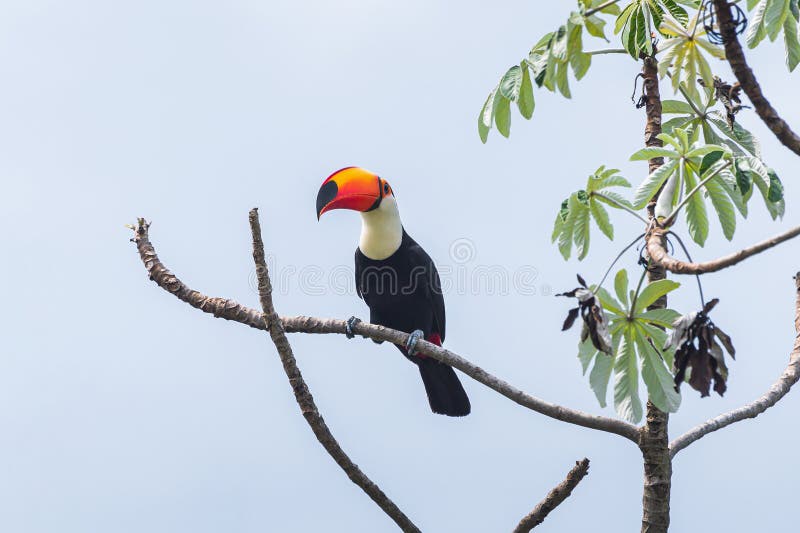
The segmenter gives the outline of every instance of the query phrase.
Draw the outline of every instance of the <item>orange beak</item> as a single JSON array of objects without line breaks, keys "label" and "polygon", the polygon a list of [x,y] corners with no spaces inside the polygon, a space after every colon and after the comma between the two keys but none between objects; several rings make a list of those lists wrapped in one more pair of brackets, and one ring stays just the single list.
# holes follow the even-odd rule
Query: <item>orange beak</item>
[{"label": "orange beak", "polygon": [[357,167],[346,167],[330,175],[323,183],[319,190],[316,202],[316,208],[318,219],[326,212],[336,209],[349,209],[364,212],[377,208],[381,200],[381,181],[378,176],[364,169]]}]

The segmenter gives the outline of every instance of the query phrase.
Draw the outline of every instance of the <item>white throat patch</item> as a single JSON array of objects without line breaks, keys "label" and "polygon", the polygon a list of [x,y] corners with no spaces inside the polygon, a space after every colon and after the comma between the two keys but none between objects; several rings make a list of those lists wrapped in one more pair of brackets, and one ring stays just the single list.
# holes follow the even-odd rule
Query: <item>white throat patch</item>
[{"label": "white throat patch", "polygon": [[395,197],[391,194],[383,198],[378,208],[371,211],[361,213],[362,217],[362,227],[359,244],[359,248],[364,255],[373,260],[382,260],[387,258],[397,251],[401,243],[403,230]]}]

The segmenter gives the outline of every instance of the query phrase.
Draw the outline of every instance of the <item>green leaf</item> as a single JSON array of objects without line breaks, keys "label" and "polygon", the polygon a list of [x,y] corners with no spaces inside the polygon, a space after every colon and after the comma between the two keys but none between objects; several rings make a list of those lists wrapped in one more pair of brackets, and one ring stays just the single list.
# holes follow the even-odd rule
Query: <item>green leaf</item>
[{"label": "green leaf", "polygon": [[774,42],[783,26],[785,20],[789,12],[789,0],[770,0],[767,7],[764,17],[764,25],[770,40]]},{"label": "green leaf", "polygon": [[605,204],[610,206],[615,209],[619,209],[619,205],[615,204],[620,204],[624,206],[632,208],[632,206],[629,200],[616,192],[607,190],[603,190],[602,193],[603,196],[597,196],[596,199],[601,202]]},{"label": "green leaf", "polygon": [[718,130],[741,146],[745,150],[756,157],[761,158],[760,144],[753,135],[739,124],[735,122],[733,130],[729,127],[725,118],[719,111],[713,111],[708,114],[708,119]]},{"label": "green leaf", "polygon": [[634,314],[639,314],[659,299],[670,292],[680,287],[680,283],[666,279],[662,279],[650,283],[643,288],[636,300],[635,307],[633,311]]},{"label": "green leaf", "polygon": [[642,209],[647,205],[669,176],[673,174],[679,160],[671,160],[652,172],[640,185],[636,191],[632,203],[634,209]]},{"label": "green leaf", "polygon": [[620,302],[627,308],[629,304],[627,295],[628,279],[627,271],[624,269],[622,269],[616,273],[614,284],[615,286],[615,292]]},{"label": "green leaf", "polygon": [[[696,243],[703,247],[708,235],[709,223],[704,201],[699,191],[688,199],[685,209],[685,213],[689,234]],[[684,179],[687,192],[692,190],[696,187],[697,183],[694,176],[691,172],[684,172]]]},{"label": "green leaf", "polygon": [[584,25],[588,33],[593,36],[607,40],[605,35],[604,28],[606,21],[600,18],[595,15],[588,16],[584,20]]},{"label": "green leaf", "polygon": [[612,241],[614,237],[614,231],[607,211],[596,199],[596,197],[592,197],[590,204],[590,208],[592,216],[599,229]]},{"label": "green leaf", "polygon": [[646,339],[647,335],[642,328],[637,328],[636,335],[636,342],[639,353],[642,358],[642,377],[648,391],[648,396],[655,406],[662,411],[672,413],[677,412],[681,402],[681,396],[675,389],[673,377],[660,355]]},{"label": "green leaf", "polygon": [[667,148],[657,147],[647,147],[639,150],[630,156],[630,161],[636,161],[647,160],[659,157],[675,158],[679,155],[673,150]]},{"label": "green leaf", "polygon": [[642,406],[638,394],[638,366],[630,327],[627,327],[620,339],[615,358],[614,367],[615,378],[614,395],[615,408],[619,416],[632,423],[638,423],[642,417]]},{"label": "green leaf", "polygon": [[791,72],[800,64],[800,39],[798,27],[798,19],[794,14],[790,12],[784,22],[784,40],[786,55],[786,62],[788,70]]},{"label": "green leaf", "polygon": [[529,119],[531,118],[535,107],[535,103],[532,84],[529,70],[524,61],[520,65],[522,72],[522,80],[519,92],[519,97],[517,102],[520,113],[524,118]]},{"label": "green leaf", "polygon": [[486,143],[489,131],[491,128],[493,121],[493,111],[494,107],[493,102],[497,89],[496,87],[489,95],[478,117],[478,125],[479,135],[482,142]]},{"label": "green leaf", "polygon": [[578,200],[574,216],[575,217],[573,238],[576,246],[576,252],[578,255],[578,260],[583,260],[588,253],[590,241],[590,208]]},{"label": "green leaf", "polygon": [[601,407],[606,407],[606,401],[608,384],[610,380],[611,373],[614,366],[614,357],[598,351],[598,355],[595,359],[594,365],[590,374],[590,385]]},{"label": "green leaf", "polygon": [[658,309],[652,309],[636,315],[636,319],[658,327],[667,328],[672,328],[675,321],[681,316],[680,313],[672,309],[660,308]]},{"label": "green leaf", "polygon": [[579,343],[579,348],[578,357],[582,367],[583,374],[585,375],[592,360],[596,356],[599,351],[593,346],[591,339],[587,337],[587,339],[583,342]]},{"label": "green leaf", "polygon": [[726,170],[719,173],[719,183],[728,195],[734,205],[744,218],[746,218],[748,214],[747,204],[737,183],[737,179],[734,174]]},{"label": "green leaf", "polygon": [[[560,228],[560,233],[558,236],[558,244],[559,250],[565,260],[569,259],[571,252],[575,222],[574,211],[578,209],[575,195],[571,195],[567,201],[567,211],[566,218],[564,218]],[[562,205],[562,213],[563,211],[563,203]]]},{"label": "green leaf", "polygon": [[707,182],[705,186],[706,190],[719,219],[724,235],[729,241],[732,240],[736,227],[736,216],[734,206],[729,196],[723,187],[721,179],[715,178]]},{"label": "green leaf", "polygon": [[769,182],[769,186],[767,195],[767,199],[771,202],[780,202],[783,198],[783,187],[781,182],[774,170],[770,168],[768,170]]},{"label": "green leaf", "polygon": [[693,114],[694,112],[691,106],[687,103],[682,101],[674,100],[662,100],[662,114]]},{"label": "green leaf", "polygon": [[522,70],[519,65],[514,65],[507,71],[501,79],[499,86],[500,93],[506,98],[511,101],[517,101],[522,83]]},{"label": "green leaf", "polygon": [[752,14],[750,19],[745,37],[747,45],[751,49],[756,47],[764,38],[767,34],[764,22],[764,18],[769,0],[761,0]]},{"label": "green leaf", "polygon": [[626,313],[620,303],[610,295],[606,289],[601,287],[596,289],[595,293],[605,311],[609,312],[612,314],[620,316],[626,316]]},{"label": "green leaf", "polygon": [[510,100],[501,94],[496,93],[493,104],[493,112],[496,126],[501,135],[507,138],[510,133]]},{"label": "green leaf", "polygon": [[618,34],[623,28],[637,7],[636,1],[630,4],[619,14],[615,23],[614,34]]},{"label": "green leaf", "polygon": [[689,151],[685,156],[687,158],[692,158],[704,156],[716,152],[724,153],[725,149],[721,146],[710,144],[705,144]]},{"label": "green leaf", "polygon": [[[672,0],[662,0],[662,2],[672,16],[682,24],[687,25],[689,21],[689,17],[687,12],[675,2]],[[699,7],[698,5],[693,7]]]},{"label": "green leaf", "polygon": [[721,159],[724,154],[724,150],[720,149],[721,150],[714,150],[705,155],[704,156],[701,162],[698,174],[701,176],[705,177],[706,172],[711,168]]}]

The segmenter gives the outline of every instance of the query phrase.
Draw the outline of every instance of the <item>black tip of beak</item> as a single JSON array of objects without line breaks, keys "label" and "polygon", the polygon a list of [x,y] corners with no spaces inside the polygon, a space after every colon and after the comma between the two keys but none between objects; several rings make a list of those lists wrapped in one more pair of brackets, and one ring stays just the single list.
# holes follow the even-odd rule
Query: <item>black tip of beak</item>
[{"label": "black tip of beak", "polygon": [[329,203],[335,199],[338,193],[338,186],[336,182],[331,180],[323,184],[318,193],[316,201],[316,210],[318,221],[322,213],[322,211]]}]

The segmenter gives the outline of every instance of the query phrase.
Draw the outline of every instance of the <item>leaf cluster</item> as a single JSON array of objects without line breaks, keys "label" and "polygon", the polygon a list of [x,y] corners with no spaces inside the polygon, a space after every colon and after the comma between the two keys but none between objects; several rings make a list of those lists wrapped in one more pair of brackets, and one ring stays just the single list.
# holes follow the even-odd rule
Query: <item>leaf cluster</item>
[{"label": "leaf cluster", "polygon": [[670,369],[673,364],[674,350],[663,351],[658,349],[666,344],[667,335],[663,328],[671,328],[674,321],[680,317],[680,313],[671,309],[646,309],[660,298],[679,287],[680,283],[670,280],[660,280],[635,291],[628,288],[628,272],[623,269],[616,273],[614,285],[616,298],[603,288],[596,289],[596,294],[609,317],[609,329],[612,339],[612,355],[596,350],[590,341],[584,341],[579,346],[579,357],[584,373],[592,366],[589,376],[590,385],[601,406],[606,407],[607,393],[612,373],[614,377],[613,394],[615,409],[620,417],[635,423],[641,420],[643,412],[639,391],[639,379],[640,373],[650,399],[660,409],[666,412],[677,412],[681,399],[680,394],[675,390],[674,381]]},{"label": "leaf cluster", "polygon": [[569,259],[574,243],[579,261],[584,259],[588,253],[590,241],[590,220],[594,220],[595,225],[612,241],[614,237],[614,229],[605,205],[617,209],[631,206],[627,199],[615,191],[609,189],[615,187],[630,187],[631,185],[626,179],[618,174],[620,170],[607,168],[600,166],[587,180],[586,188],[576,191],[563,201],[555,220],[552,236],[552,242],[558,242],[558,247],[564,259]]}]

